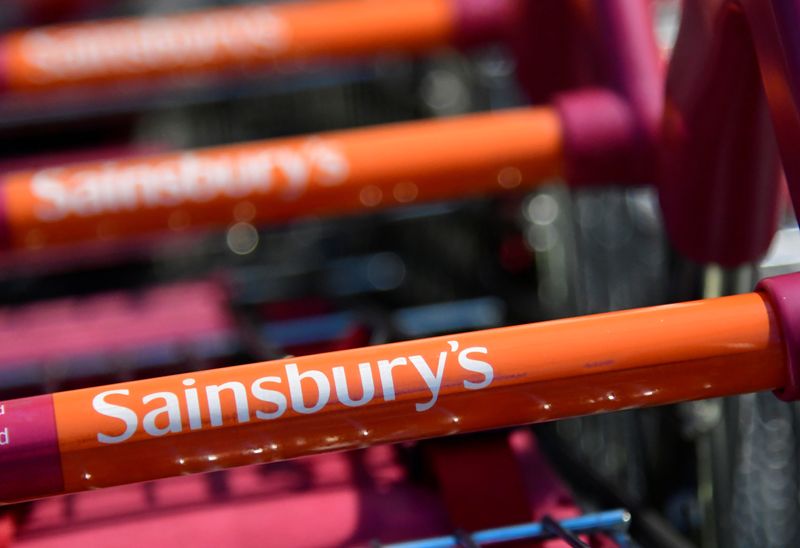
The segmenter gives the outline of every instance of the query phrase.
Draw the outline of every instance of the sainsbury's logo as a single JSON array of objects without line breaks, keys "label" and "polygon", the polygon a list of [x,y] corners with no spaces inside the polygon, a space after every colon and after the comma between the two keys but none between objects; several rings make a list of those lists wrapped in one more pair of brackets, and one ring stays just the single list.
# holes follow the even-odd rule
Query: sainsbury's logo
[{"label": "sainsbury's logo", "polygon": [[[355,409],[378,401],[389,402],[405,394],[412,399],[417,412],[426,412],[435,406],[444,386],[457,389],[478,390],[488,387],[494,379],[494,368],[488,361],[488,348],[476,346],[460,349],[458,341],[450,340],[448,349],[431,358],[418,354],[358,363],[347,367],[339,365],[325,370],[309,368],[301,370],[297,363],[285,363],[282,367],[268,366],[270,374],[246,381],[232,379],[218,384],[204,384],[194,377],[183,377],[180,390],[165,390],[135,395],[128,387],[107,390],[93,396],[92,405],[95,412],[113,420],[113,427],[97,433],[97,441],[104,444],[121,443],[133,437],[156,437],[226,425],[278,419],[288,413],[303,415],[316,414],[332,404]],[[446,370],[450,372],[449,378],[458,377],[458,382],[444,382]]]},{"label": "sainsbury's logo", "polygon": [[36,30],[24,33],[20,43],[21,53],[35,71],[31,76],[34,82],[40,84],[89,78],[101,78],[109,74],[124,74],[128,72],[167,71],[186,66],[192,67],[217,64],[228,61],[268,59],[288,47],[288,29],[284,21],[264,6],[245,6],[211,12],[161,18],[155,17],[137,20],[122,20]]},{"label": "sainsbury's logo", "polygon": [[45,169],[31,175],[30,190],[39,203],[34,211],[38,220],[45,222],[58,221],[70,215],[83,217],[123,211],[133,211],[144,208],[173,207],[192,202],[203,203],[222,197],[242,198],[257,194],[276,192],[288,201],[301,196],[310,185],[334,186],[343,182],[349,174],[348,161],[333,144],[319,138],[310,138],[295,146],[244,146],[182,154],[161,159],[126,162],[112,162],[82,167]]}]

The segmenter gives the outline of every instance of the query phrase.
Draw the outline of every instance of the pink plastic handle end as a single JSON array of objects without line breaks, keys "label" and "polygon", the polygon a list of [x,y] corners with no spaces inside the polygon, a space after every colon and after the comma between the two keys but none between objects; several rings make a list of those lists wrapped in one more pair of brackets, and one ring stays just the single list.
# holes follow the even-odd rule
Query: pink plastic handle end
[{"label": "pink plastic handle end", "polygon": [[783,337],[788,369],[787,385],[774,392],[779,399],[786,401],[795,401],[800,400],[800,273],[789,274],[767,278],[760,281],[756,290],[766,295],[776,315]]},{"label": "pink plastic handle end", "polygon": [[63,480],[52,396],[47,395],[0,402],[0,502],[26,500],[52,494],[60,494],[63,490]]}]

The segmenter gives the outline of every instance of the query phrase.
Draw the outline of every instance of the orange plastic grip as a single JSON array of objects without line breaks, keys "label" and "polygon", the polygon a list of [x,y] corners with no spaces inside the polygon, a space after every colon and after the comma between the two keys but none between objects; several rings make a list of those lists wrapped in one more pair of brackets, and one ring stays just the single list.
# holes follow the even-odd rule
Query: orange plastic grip
[{"label": "orange plastic grip", "polygon": [[562,148],[559,117],[549,108],[525,108],[445,120],[407,123],[304,137],[260,142],[135,159],[70,166],[9,175],[0,189],[11,247],[36,248],[58,244],[136,236],[162,231],[218,227],[239,221],[278,222],[313,215],[334,215],[434,200],[453,199],[534,185],[561,172]]},{"label": "orange plastic grip", "polygon": [[[31,491],[29,483],[20,482],[17,491],[0,483],[0,500],[69,492],[363,446],[624,409],[783,387],[788,380],[780,332],[767,301],[758,293],[490,330],[153,379],[54,394],[51,399],[32,402],[17,399],[5,403],[5,416],[0,416],[0,431],[7,420],[21,425],[38,404],[41,421],[55,420],[37,430],[58,432],[52,450],[61,468],[49,487]],[[28,462],[22,445],[17,462],[8,456],[0,472],[23,468]],[[34,446],[40,450],[48,445],[39,438]]]},{"label": "orange plastic grip", "polygon": [[61,87],[68,85],[146,79],[168,75],[200,73],[223,69],[246,68],[278,62],[302,61],[334,57],[349,57],[395,51],[412,52],[426,51],[449,42],[454,31],[455,15],[451,0],[336,0],[274,6],[250,5],[153,18],[133,18],[54,26],[11,33],[0,42],[1,67],[5,67],[5,85],[15,90]]}]

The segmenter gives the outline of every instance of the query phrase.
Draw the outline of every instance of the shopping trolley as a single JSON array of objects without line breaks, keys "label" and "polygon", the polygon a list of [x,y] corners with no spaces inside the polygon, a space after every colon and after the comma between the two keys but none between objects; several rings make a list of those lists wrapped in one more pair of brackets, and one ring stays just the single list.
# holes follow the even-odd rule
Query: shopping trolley
[{"label": "shopping trolley", "polygon": [[[792,276],[764,281],[758,292],[734,297],[469,334],[207,372],[6,402],[4,410],[6,442],[19,428],[20,417],[42,423],[41,439],[22,440],[30,445],[14,461],[14,468],[32,461],[53,471],[36,486],[8,478],[9,500],[160,477],[372,443],[424,437],[631,407],[769,389],[788,399],[796,397],[793,329],[796,279]],[[751,18],[767,86],[767,93],[790,184],[795,177],[787,147],[797,129],[796,62],[790,22],[796,22],[797,9],[793,2],[749,3],[742,12],[734,2],[721,4],[722,36],[738,24],[743,13]],[[666,141],[681,153],[698,151],[680,139],[703,134],[685,131],[686,125],[676,124],[677,134]],[[678,158],[671,166],[676,171],[704,166],[707,158],[689,161]],[[113,458],[134,464],[152,458],[152,465],[144,469],[109,467]],[[677,120],[674,98],[684,98],[673,89],[667,103],[667,123]],[[678,223],[699,218],[667,211],[667,225]],[[248,440],[250,431],[270,438],[269,446]],[[767,146],[752,165],[775,160]],[[94,413],[104,416],[95,423],[70,420]],[[696,204],[693,194],[671,204]],[[161,398],[162,407],[150,409],[145,406]],[[81,239],[70,234],[59,229],[57,237]],[[389,190],[378,188],[378,204]],[[603,96],[612,103],[618,105],[619,96]],[[761,236],[754,246],[758,250],[766,244]],[[185,439],[178,452],[172,440]],[[765,168],[765,182],[774,173]],[[602,113],[628,111],[605,108]],[[641,139],[641,125],[634,132]]]}]

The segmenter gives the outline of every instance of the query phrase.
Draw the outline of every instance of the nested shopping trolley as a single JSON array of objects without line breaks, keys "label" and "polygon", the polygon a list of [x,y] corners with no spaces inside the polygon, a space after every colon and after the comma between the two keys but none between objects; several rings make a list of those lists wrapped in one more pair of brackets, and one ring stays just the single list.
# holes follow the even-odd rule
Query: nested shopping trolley
[{"label": "nested shopping trolley", "polygon": [[[5,241],[10,247],[38,249],[99,239],[111,242],[138,235],[226,225],[233,220],[276,222],[308,215],[337,214],[523,188],[558,175],[572,181],[631,182],[657,181],[673,245],[696,261],[735,264],[762,254],[774,230],[779,148],[791,190],[798,180],[791,148],[800,132],[798,109],[800,52],[795,46],[800,10],[794,1],[687,3],[663,102],[661,69],[650,40],[641,41],[641,2],[599,2],[592,5],[601,38],[593,45],[612,59],[588,81],[594,89],[562,94],[541,92],[552,105],[451,120],[361,130],[131,160],[59,167],[7,176],[3,189]],[[83,389],[3,402],[0,415],[2,499],[10,502],[324,452],[770,389],[786,400],[797,398],[797,277],[789,276],[763,280],[756,293],[398,343]],[[445,42],[454,31],[449,3],[407,3],[408,19],[395,18],[396,26],[426,14],[435,25],[428,35],[393,44],[388,30],[348,49],[331,42],[320,56],[360,54],[405,47],[415,52]],[[159,68],[117,71],[111,54],[150,59],[140,42],[115,50],[63,78],[87,83],[172,71],[169,59]],[[357,8],[350,3],[287,8],[285,29],[278,10],[253,31],[275,30],[279,40],[299,35],[304,23],[320,34],[324,29],[310,14]],[[215,53],[185,70],[216,69],[222,57],[251,48],[216,31]],[[514,4],[471,3],[462,12],[499,25]],[[9,87],[48,87],[58,80],[8,73]],[[747,78],[726,72],[730,59],[746,60]],[[71,33],[94,32],[99,41],[108,29],[62,28],[66,41]],[[248,66],[273,59],[256,57],[235,60]],[[476,36],[497,38],[497,31],[477,29]],[[40,35],[43,49],[61,37]],[[348,31],[336,37],[352,46]],[[548,520],[550,534],[564,534]],[[236,39],[248,39],[249,26]]]}]

